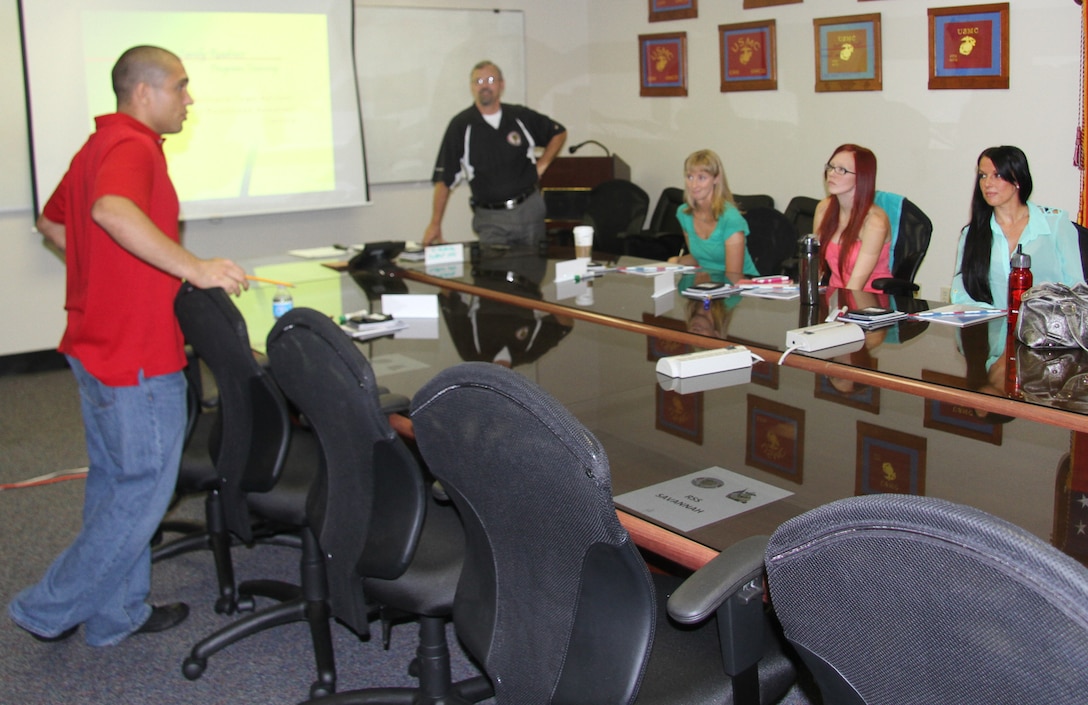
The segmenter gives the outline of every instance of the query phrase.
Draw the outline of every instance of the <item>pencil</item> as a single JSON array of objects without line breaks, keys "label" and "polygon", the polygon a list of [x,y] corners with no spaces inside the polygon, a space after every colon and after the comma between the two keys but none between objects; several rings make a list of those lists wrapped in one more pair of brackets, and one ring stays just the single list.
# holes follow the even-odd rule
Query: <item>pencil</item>
[{"label": "pencil", "polygon": [[278,286],[291,287],[296,286],[292,283],[253,275],[247,275],[244,276],[248,280],[258,282],[266,283]]}]

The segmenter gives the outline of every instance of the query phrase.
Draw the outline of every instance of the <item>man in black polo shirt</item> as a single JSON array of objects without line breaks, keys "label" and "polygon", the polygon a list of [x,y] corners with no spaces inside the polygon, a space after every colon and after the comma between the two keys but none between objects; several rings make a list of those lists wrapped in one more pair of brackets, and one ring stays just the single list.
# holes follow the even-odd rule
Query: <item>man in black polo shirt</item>
[{"label": "man in black polo shirt", "polygon": [[[537,186],[540,177],[558,154],[566,139],[565,127],[546,116],[521,105],[503,105],[500,101],[504,86],[501,70],[490,61],[482,61],[473,68],[470,82],[475,104],[451,119],[442,142],[432,180],[435,184],[432,217],[423,236],[424,246],[443,242],[441,224],[451,190],[463,181],[468,181],[472,194],[473,228],[484,245],[538,246],[544,237],[545,204]],[[543,147],[543,154],[536,156],[537,147]]]}]

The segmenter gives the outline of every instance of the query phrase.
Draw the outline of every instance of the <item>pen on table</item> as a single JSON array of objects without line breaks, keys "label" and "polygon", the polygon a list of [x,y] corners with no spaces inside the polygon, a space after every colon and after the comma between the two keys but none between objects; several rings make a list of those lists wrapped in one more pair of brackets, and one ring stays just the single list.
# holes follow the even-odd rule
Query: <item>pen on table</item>
[{"label": "pen on table", "polygon": [[245,277],[248,280],[258,282],[266,283],[278,286],[292,287],[296,286],[293,283],[247,274]]},{"label": "pen on table", "polygon": [[923,311],[910,314],[911,316],[922,317],[951,316],[993,315],[994,314],[1004,314],[1008,313],[1007,309],[985,309],[981,310],[942,311]]}]

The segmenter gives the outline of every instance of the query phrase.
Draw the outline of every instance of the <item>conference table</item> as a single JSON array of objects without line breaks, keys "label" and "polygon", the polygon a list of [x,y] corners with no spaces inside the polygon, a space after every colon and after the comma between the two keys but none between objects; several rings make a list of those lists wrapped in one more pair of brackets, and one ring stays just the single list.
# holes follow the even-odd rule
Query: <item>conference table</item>
[{"label": "conference table", "polygon": [[[1004,318],[960,328],[911,317],[869,333],[854,349],[784,355],[786,330],[825,319],[830,308],[876,303],[915,313],[939,305],[921,300],[866,296],[863,292],[825,291],[820,307],[802,307],[798,301],[737,296],[709,301],[688,299],[661,287],[666,278],[610,272],[574,281],[555,281],[556,269],[570,257],[474,250],[464,262],[435,264],[382,262],[348,273],[315,268],[315,278],[270,266],[256,272],[295,280],[294,302],[336,315],[355,310],[381,310],[382,295],[416,294],[438,301],[438,318],[411,319],[408,330],[359,343],[383,385],[410,396],[439,370],[466,360],[500,361],[540,384],[600,439],[609,457],[619,517],[641,547],[687,569],[697,568],[740,537],[771,532],[786,519],[835,499],[874,491],[925,494],[975,506],[1022,526],[1081,560],[1088,559],[1086,488],[1079,480],[1077,442],[1088,429],[1083,399],[1044,399],[1037,384],[1019,377],[1015,347],[1008,349]],[[741,344],[764,360],[747,370],[679,380],[655,372],[660,357]],[[258,287],[245,295],[253,346],[259,349],[271,322],[271,287]],[[694,508],[707,496],[706,479],[740,484],[728,499]],[[681,287],[693,276],[667,274]],[[636,266],[646,262],[605,263]]]}]

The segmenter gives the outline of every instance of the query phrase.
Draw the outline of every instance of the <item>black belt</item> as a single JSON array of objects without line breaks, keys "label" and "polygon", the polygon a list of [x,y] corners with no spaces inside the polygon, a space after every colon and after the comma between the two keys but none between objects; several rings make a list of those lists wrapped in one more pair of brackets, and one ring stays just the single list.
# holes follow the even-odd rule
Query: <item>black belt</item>
[{"label": "black belt", "polygon": [[480,208],[490,210],[509,210],[514,208],[522,203],[536,192],[536,187],[526,192],[509,199],[494,203],[479,203],[474,200],[470,201],[473,208]]}]

